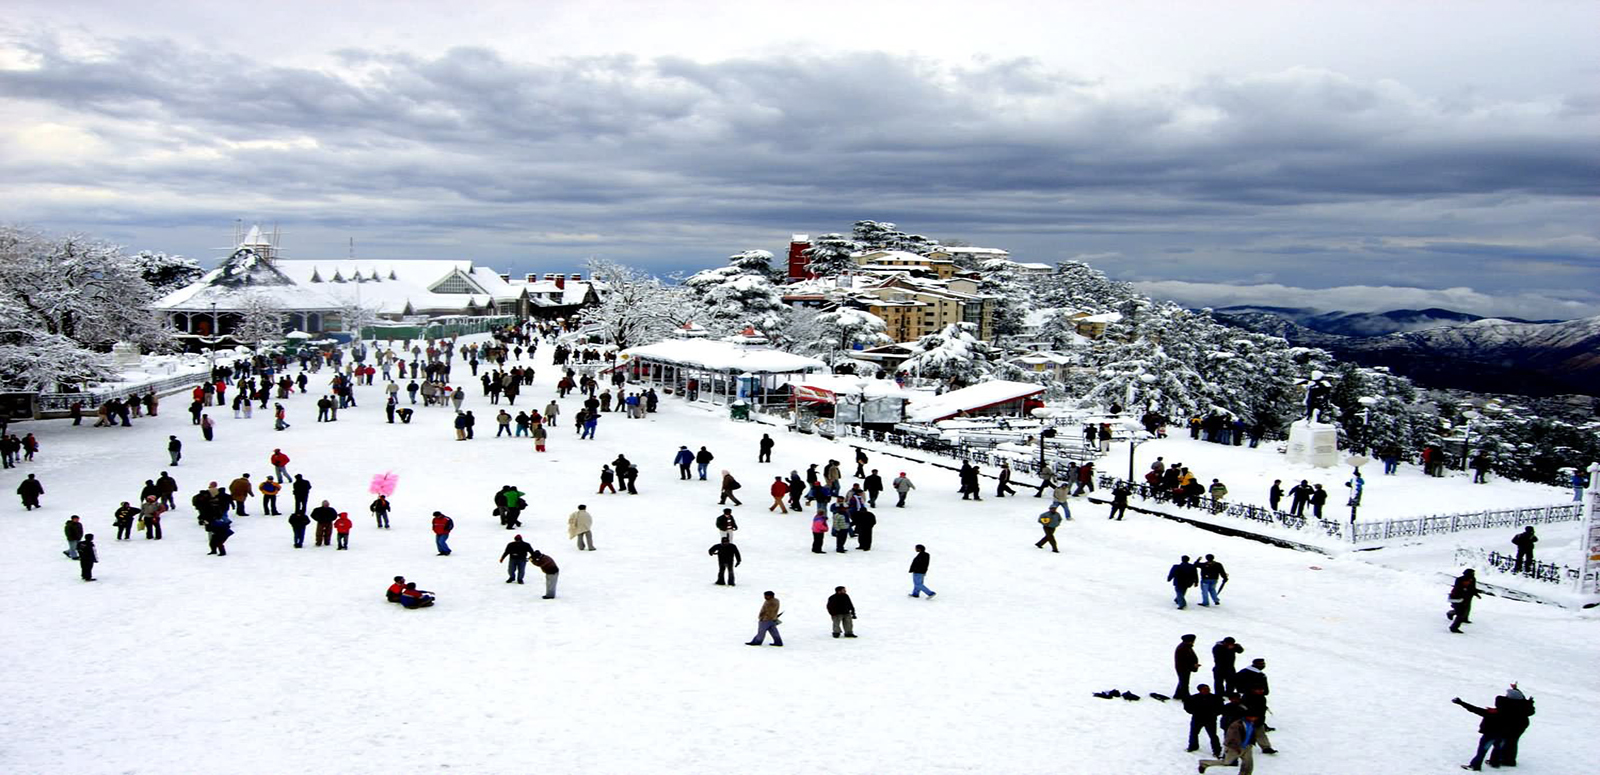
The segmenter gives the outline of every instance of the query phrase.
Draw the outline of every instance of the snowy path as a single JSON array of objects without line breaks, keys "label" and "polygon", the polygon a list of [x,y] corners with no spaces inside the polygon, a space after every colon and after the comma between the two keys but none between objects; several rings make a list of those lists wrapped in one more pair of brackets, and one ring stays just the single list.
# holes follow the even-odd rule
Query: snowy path
[{"label": "snowy path", "polygon": [[[875,458],[884,475],[907,470],[918,486],[904,511],[884,504],[873,552],[810,554],[808,514],[767,514],[769,477],[834,457],[848,463],[848,446],[780,433],[774,466],[753,463],[761,428],[667,398],[660,414],[637,422],[606,414],[595,442],[578,442],[571,429],[572,399],[544,456],[524,440],[493,439],[493,412],[465,374],[480,438],[456,443],[445,410],[421,410],[411,426],[384,424],[379,388],[363,388],[338,423],[314,424],[310,396],[293,399],[290,432],[273,433],[264,413],[247,422],[218,412],[218,441],[207,445],[177,406],[130,429],[71,428],[67,422],[30,423],[45,449],[27,468],[46,483],[45,509],[25,514],[11,501],[0,522],[12,551],[0,579],[13,593],[0,606],[8,702],[0,710],[0,771],[11,773],[342,772],[480,772],[633,773],[761,770],[770,773],[1191,773],[1183,746],[1187,720],[1176,703],[1103,701],[1089,694],[1107,688],[1172,692],[1171,650],[1183,632],[1198,633],[1207,676],[1210,644],[1229,634],[1269,662],[1278,756],[1258,758],[1258,773],[1451,772],[1472,753],[1477,718],[1449,705],[1452,695],[1480,704],[1516,679],[1540,702],[1518,769],[1525,774],[1587,771],[1579,741],[1597,719],[1596,615],[1489,598],[1479,602],[1466,636],[1445,632],[1445,568],[1416,572],[1290,552],[1140,516],[1112,524],[1086,504],[1062,530],[1063,555],[1033,549],[1042,502],[1029,497],[963,504],[949,472]],[[238,517],[227,558],[210,557],[185,501],[205,480],[266,475],[271,448],[281,445],[315,489],[356,520],[350,552],[292,548],[283,518]],[[739,587],[714,587],[715,483],[679,482],[669,460],[679,444],[708,446],[742,482]],[[168,432],[185,439],[179,511],[167,519],[167,541],[114,542],[109,512],[162,469]],[[523,535],[562,565],[560,599],[541,601],[538,581],[509,586],[495,561],[509,536],[490,516],[490,494],[507,483],[531,493]],[[1173,610],[1164,574],[1178,554],[1216,552],[1233,574],[1221,608]],[[104,555],[96,584],[84,584],[61,554],[60,524],[70,512],[83,514]],[[786,648],[747,648],[763,588],[783,599]],[[622,451],[642,467],[639,496],[593,494],[599,467]],[[861,615],[856,641],[830,639],[823,603],[835,584],[847,585]],[[366,483],[387,469],[399,475],[393,531],[371,528]],[[441,594],[437,608],[408,612],[382,602],[381,591],[397,573]],[[591,506],[599,551],[579,554],[566,539],[565,515],[581,502]],[[928,544],[935,601],[907,598],[912,543]],[[455,517],[454,556],[436,558],[425,515],[437,508]],[[554,370],[544,367],[526,404],[542,407],[551,395]]]}]

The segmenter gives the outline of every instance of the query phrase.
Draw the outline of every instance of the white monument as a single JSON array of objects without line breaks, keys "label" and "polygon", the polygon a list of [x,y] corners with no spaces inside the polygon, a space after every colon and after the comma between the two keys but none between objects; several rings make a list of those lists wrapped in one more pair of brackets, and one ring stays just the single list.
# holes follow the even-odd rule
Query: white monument
[{"label": "white monument", "polygon": [[1337,427],[1326,424],[1297,421],[1290,426],[1286,454],[1291,463],[1297,462],[1324,468],[1336,466],[1339,462],[1337,442]]},{"label": "white monument", "polygon": [[120,368],[131,367],[135,368],[141,366],[142,358],[139,346],[133,343],[125,342],[117,342],[112,345],[111,349],[114,366]]}]

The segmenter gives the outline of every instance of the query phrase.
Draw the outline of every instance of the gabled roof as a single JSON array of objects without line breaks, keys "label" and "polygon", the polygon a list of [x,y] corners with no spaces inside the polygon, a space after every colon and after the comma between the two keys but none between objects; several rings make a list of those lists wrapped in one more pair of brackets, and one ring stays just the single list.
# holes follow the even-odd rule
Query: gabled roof
[{"label": "gabled roof", "polygon": [[1001,380],[994,380],[915,401],[908,411],[907,418],[916,422],[935,422],[953,417],[964,411],[976,411],[1009,401],[1031,397],[1043,393],[1045,389],[1039,385]]}]

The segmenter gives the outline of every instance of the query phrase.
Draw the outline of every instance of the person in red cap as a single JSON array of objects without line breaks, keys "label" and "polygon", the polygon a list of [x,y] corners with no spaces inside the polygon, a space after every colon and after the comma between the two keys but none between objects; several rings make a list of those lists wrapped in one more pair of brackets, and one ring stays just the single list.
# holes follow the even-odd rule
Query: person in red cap
[{"label": "person in red cap", "polygon": [[893,489],[897,492],[898,498],[896,507],[904,507],[908,492],[916,488],[904,471],[900,472],[898,477],[892,483]]},{"label": "person in red cap", "polygon": [[336,550],[347,550],[348,546],[349,534],[352,527],[352,522],[346,512],[339,512],[337,518],[333,523],[333,527],[337,537],[337,543]]}]

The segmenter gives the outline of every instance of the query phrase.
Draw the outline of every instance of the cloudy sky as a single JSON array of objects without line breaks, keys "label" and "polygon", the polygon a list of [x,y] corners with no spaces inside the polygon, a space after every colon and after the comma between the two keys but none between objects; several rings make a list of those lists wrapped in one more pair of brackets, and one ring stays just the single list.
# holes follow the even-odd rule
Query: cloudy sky
[{"label": "cloudy sky", "polygon": [[517,271],[576,270],[590,254],[667,272],[708,266],[743,248],[785,249],[790,232],[846,231],[855,219],[891,220],[908,232],[1009,249],[1023,261],[1083,260],[1158,295],[1194,304],[1271,303],[1353,309],[1438,305],[1472,312],[1542,318],[1600,315],[1600,13],[1592,1],[1090,2],[687,1],[230,3],[9,0],[0,33],[0,220],[104,237],[129,246],[214,259],[238,220],[280,224],[287,254],[297,258],[357,256],[466,258]]}]

